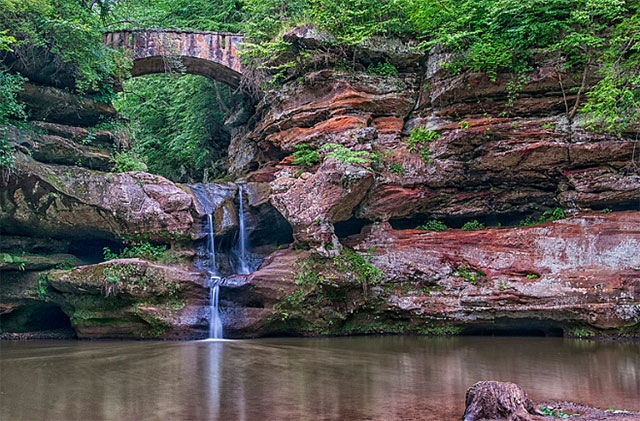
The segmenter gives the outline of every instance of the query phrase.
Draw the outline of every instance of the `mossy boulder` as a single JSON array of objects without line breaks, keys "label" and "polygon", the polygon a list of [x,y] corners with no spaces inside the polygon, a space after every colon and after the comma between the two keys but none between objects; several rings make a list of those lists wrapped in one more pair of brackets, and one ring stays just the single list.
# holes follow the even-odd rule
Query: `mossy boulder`
[{"label": "mossy boulder", "polygon": [[98,264],[78,267],[71,270],[50,272],[47,282],[58,295],[55,300],[69,317],[78,337],[99,338],[205,338],[208,325],[208,311],[206,279],[203,273],[190,271],[187,267],[166,265],[138,259],[117,259]]}]

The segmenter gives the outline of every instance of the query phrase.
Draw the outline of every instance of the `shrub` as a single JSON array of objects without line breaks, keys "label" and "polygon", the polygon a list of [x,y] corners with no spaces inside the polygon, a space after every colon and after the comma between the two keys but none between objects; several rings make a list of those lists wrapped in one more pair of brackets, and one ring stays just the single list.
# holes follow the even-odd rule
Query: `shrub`
[{"label": "shrub", "polygon": [[113,172],[141,171],[147,171],[147,166],[135,152],[130,151],[116,153],[112,158],[113,166]]},{"label": "shrub", "polygon": [[463,231],[467,231],[480,230],[485,228],[484,224],[476,220],[466,222],[461,228]]},{"label": "shrub", "polygon": [[445,224],[440,221],[436,220],[431,220],[426,223],[422,225],[416,227],[417,230],[433,231],[440,232],[447,230],[448,228]]},{"label": "shrub", "polygon": [[292,155],[293,159],[293,164],[297,165],[301,165],[305,167],[311,167],[316,164],[320,161],[317,150],[313,149],[307,144],[299,144],[294,146],[295,151]]},{"label": "shrub", "polygon": [[139,258],[152,261],[159,261],[164,259],[167,248],[165,245],[155,246],[147,242],[141,242],[143,243],[136,244],[126,247],[119,253],[112,252],[109,247],[103,247],[103,253],[105,261],[121,258]]},{"label": "shrub", "polygon": [[36,293],[39,299],[43,301],[46,300],[46,296],[49,287],[47,275],[46,273],[41,273],[38,277],[36,287]]},{"label": "shrub", "polygon": [[386,61],[384,62],[380,62],[375,65],[371,64],[367,67],[367,72],[373,74],[384,76],[398,76],[398,71],[396,67],[392,64]]},{"label": "shrub", "polygon": [[409,152],[418,152],[420,155],[422,160],[426,163],[430,162],[430,153],[429,144],[440,137],[440,135],[437,131],[428,130],[424,128],[414,127],[411,132],[409,137],[406,142]]},{"label": "shrub", "polygon": [[562,208],[557,207],[557,208],[546,210],[542,215],[535,219],[529,216],[523,221],[518,225],[523,226],[530,226],[539,224],[555,220],[562,219],[566,218],[566,214]]},{"label": "shrub", "polygon": [[400,164],[396,162],[392,162],[390,166],[390,172],[397,174],[402,174],[404,171],[404,167]]},{"label": "shrub", "polygon": [[323,145],[321,149],[326,152],[326,157],[331,157],[343,163],[357,164],[364,165],[370,163],[371,159],[371,154],[366,151],[353,151],[342,145],[334,143],[330,143]]}]

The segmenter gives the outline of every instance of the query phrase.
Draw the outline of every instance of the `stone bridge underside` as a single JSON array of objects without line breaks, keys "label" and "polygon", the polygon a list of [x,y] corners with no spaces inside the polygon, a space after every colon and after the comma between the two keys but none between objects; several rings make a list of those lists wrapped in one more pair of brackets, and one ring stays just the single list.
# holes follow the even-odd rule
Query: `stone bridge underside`
[{"label": "stone bridge underside", "polygon": [[132,77],[156,73],[162,73],[181,70],[182,65],[186,73],[201,75],[227,84],[234,87],[239,85],[243,70],[237,51],[238,45],[243,42],[243,36],[238,34],[196,31],[147,30],[121,30],[121,31],[105,33],[103,37],[103,43],[112,48],[123,48],[131,52],[134,60],[131,71]]}]

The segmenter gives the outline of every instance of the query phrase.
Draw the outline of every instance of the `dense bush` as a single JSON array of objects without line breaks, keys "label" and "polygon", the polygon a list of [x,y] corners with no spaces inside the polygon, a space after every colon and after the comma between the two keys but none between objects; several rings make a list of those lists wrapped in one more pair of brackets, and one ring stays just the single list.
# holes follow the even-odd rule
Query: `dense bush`
[{"label": "dense bush", "polygon": [[59,70],[73,69],[76,90],[81,93],[91,93],[101,100],[108,101],[113,97],[112,82],[125,75],[129,64],[124,55],[102,44],[102,27],[114,2],[108,1],[85,2],[78,0],[29,0],[25,1],[5,0],[0,3],[0,29],[16,40],[12,47],[18,60],[29,61],[34,55],[43,57],[50,53],[54,55],[51,64]]}]

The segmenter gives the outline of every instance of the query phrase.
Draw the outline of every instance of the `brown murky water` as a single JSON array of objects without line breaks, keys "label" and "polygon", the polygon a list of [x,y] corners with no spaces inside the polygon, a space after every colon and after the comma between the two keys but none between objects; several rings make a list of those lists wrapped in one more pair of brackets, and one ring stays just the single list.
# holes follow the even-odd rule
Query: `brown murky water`
[{"label": "brown murky water", "polygon": [[557,338],[489,337],[434,338],[388,336],[315,339],[276,339],[210,342],[33,341],[0,343],[0,419],[95,420],[101,419],[136,420],[150,419],[289,420],[389,420],[397,419],[458,420],[464,411],[464,391],[476,381],[492,379],[519,383],[534,400],[553,399],[573,400],[594,406],[640,410],[640,342],[597,342]]}]

